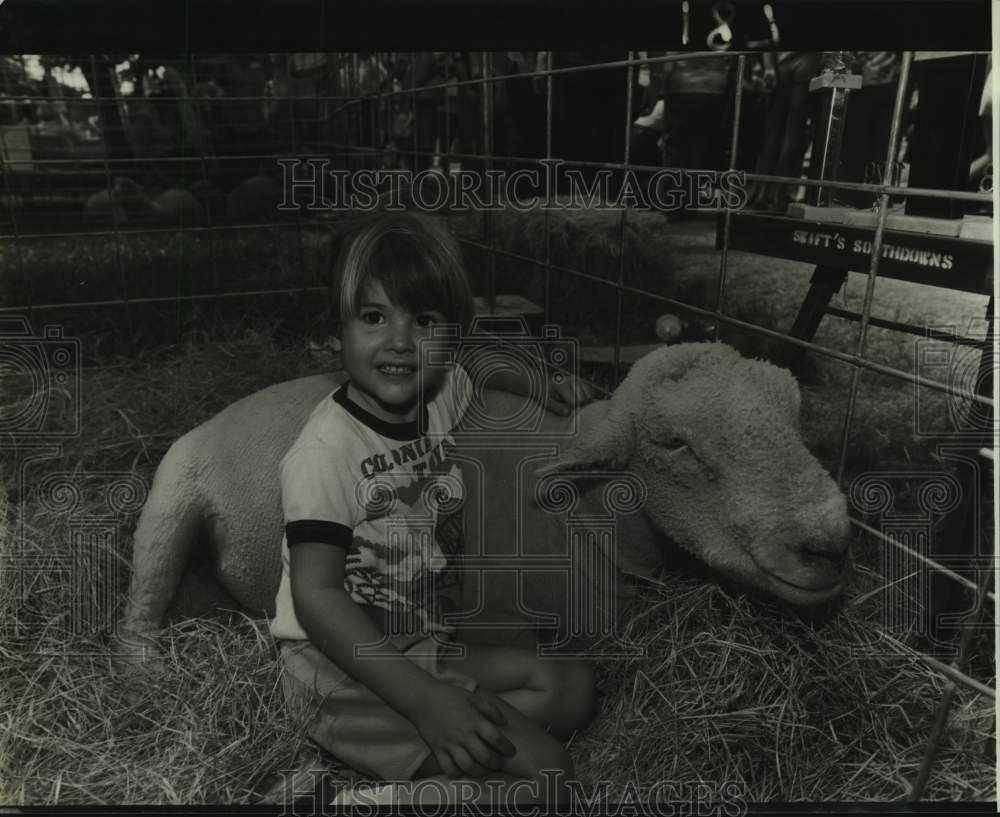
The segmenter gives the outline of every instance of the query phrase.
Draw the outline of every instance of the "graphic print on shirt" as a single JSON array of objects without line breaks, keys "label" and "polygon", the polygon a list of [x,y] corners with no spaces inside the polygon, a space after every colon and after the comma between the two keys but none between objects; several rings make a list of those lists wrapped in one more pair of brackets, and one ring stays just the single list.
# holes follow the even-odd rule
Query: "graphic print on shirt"
[{"label": "graphic print on shirt", "polygon": [[449,563],[461,541],[452,535],[441,537],[439,530],[441,519],[453,516],[464,500],[458,465],[445,461],[451,442],[445,439],[435,446],[427,437],[366,458],[360,465],[362,476],[355,489],[355,498],[365,517],[356,527],[345,565],[345,588],[356,601],[390,610],[394,614],[390,620],[392,635],[433,630],[450,607],[450,601],[458,585],[458,576]]}]

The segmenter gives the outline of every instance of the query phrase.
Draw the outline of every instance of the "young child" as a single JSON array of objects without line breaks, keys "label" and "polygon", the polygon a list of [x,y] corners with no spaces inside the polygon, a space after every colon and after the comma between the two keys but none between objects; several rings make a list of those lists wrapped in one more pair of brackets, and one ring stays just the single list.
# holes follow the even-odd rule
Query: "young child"
[{"label": "young child", "polygon": [[[442,369],[421,366],[419,342],[444,323],[467,329],[474,310],[457,243],[444,226],[431,217],[402,213],[380,216],[355,231],[338,256],[343,365],[350,379],[317,406],[280,466],[285,527],[282,554],[283,569],[271,631],[280,645],[286,699],[305,699],[317,708],[309,734],[319,745],[357,769],[394,784],[384,789],[392,802],[455,802],[469,797],[469,778],[482,778],[511,789],[481,787],[472,798],[510,802],[560,797],[574,767],[561,741],[592,718],[596,700],[593,676],[584,662],[543,660],[532,650],[466,645],[462,657],[455,655],[454,631],[441,620],[447,601],[447,548],[435,531],[439,502],[428,485],[446,486],[453,495],[461,493],[460,470],[448,457],[454,442],[449,435],[472,398],[472,383],[459,363]],[[491,378],[489,386],[528,395],[527,383],[507,371]],[[438,785],[406,786],[401,782],[433,777]],[[562,398],[576,399],[575,383],[563,383]],[[358,802],[348,790],[337,797],[337,803]]]}]

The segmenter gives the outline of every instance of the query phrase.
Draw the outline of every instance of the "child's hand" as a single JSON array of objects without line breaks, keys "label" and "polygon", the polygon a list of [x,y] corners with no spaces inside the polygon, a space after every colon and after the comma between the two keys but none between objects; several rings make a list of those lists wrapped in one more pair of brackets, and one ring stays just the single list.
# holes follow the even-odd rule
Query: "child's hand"
[{"label": "child's hand", "polygon": [[550,377],[548,398],[546,404],[546,409],[561,416],[567,416],[579,407],[592,400],[595,395],[595,390],[587,381],[565,373],[560,373]]},{"label": "child's hand", "polygon": [[442,682],[435,685],[425,697],[420,711],[413,716],[413,723],[430,748],[443,772],[452,778],[463,777],[481,777],[489,770],[497,770],[502,766],[504,758],[512,756],[516,750],[514,746],[498,727],[506,725],[506,719],[498,706],[486,697]]}]

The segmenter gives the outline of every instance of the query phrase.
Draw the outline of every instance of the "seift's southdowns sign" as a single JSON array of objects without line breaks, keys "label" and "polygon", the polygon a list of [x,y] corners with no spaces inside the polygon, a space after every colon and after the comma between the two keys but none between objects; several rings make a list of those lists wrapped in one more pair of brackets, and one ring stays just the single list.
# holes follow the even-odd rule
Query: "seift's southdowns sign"
[{"label": "seift's southdowns sign", "polygon": [[[838,251],[845,251],[849,249],[851,253],[868,258],[873,251],[873,240],[857,238],[851,239],[837,232],[833,233],[821,231],[795,230],[792,235],[793,243],[814,246],[821,246],[827,249],[833,248]],[[882,258],[908,263],[948,270],[954,266],[954,256],[950,253],[924,250],[883,242],[881,253]]]},{"label": "seift's southdowns sign", "polygon": [[[731,249],[810,263],[835,269],[865,273],[869,272],[874,244],[873,228],[824,223],[787,217],[732,212],[729,243]],[[878,276],[987,295],[992,293],[993,242],[887,229],[883,234],[878,267]],[[716,244],[721,247],[724,231],[724,218],[720,217]]]}]

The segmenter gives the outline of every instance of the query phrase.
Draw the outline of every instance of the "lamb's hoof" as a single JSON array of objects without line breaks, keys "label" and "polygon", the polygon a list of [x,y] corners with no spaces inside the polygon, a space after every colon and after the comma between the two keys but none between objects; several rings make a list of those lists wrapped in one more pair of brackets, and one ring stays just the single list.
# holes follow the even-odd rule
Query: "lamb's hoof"
[{"label": "lamb's hoof", "polygon": [[145,667],[150,668],[159,663],[163,656],[161,651],[152,637],[129,629],[120,628],[111,641],[111,662],[113,670],[124,673],[130,672],[139,667]]}]

